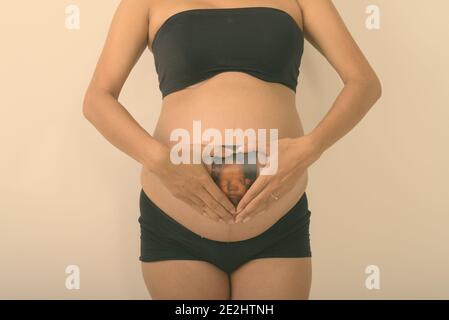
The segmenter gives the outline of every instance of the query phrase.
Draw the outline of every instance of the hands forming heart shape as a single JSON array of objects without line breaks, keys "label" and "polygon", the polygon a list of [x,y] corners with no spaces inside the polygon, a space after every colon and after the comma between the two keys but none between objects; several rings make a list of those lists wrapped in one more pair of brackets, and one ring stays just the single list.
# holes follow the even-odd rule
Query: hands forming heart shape
[{"label": "hands forming heart shape", "polygon": [[[233,149],[230,153],[229,146],[223,146],[228,152],[217,154],[207,155],[211,158],[202,165],[183,164],[176,164],[170,161],[171,149],[163,145],[160,155],[154,165],[147,168],[159,176],[162,182],[172,193],[175,197],[191,205],[200,213],[220,222],[231,223],[245,222],[259,214],[264,212],[292,189],[308,167],[319,158],[323,150],[310,135],[293,138],[283,138],[273,142],[273,149],[267,148],[260,150],[231,145]],[[275,150],[265,154],[266,150]]]},{"label": "hands forming heart shape", "polygon": [[256,152],[251,152],[247,153],[233,153],[232,155],[224,157],[214,157],[212,164],[207,168],[213,180],[221,190],[228,198],[236,208],[240,201],[256,179],[259,173],[256,156]]}]

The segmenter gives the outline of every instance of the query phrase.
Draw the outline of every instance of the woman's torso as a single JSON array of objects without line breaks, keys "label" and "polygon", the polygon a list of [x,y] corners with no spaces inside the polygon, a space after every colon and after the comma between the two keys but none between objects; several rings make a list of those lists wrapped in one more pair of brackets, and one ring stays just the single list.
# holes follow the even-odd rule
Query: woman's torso
[{"label": "woman's torso", "polygon": [[[272,129],[277,129],[279,139],[286,137],[292,138],[302,136],[304,132],[296,107],[295,92],[282,84],[266,82],[241,72],[228,71],[164,97],[161,114],[152,137],[164,144],[173,145],[170,141],[170,135],[174,129],[185,129],[193,137],[194,120],[201,125],[201,131],[212,128],[219,131],[224,138],[226,129],[252,129],[256,131],[264,129],[268,132]],[[142,168],[141,175],[141,184],[144,191],[160,209],[196,234],[216,241],[235,241],[248,239],[258,235],[270,227],[296,203],[305,191],[308,178],[307,170],[302,176],[291,191],[283,196],[266,211],[245,223],[225,224],[217,222],[200,214],[187,204],[173,196],[156,175]],[[201,3],[189,2],[189,7],[182,6],[173,9],[168,6],[153,6],[149,33],[151,39],[166,19],[174,13],[192,8],[211,7]],[[233,5],[227,1],[226,7],[258,6],[262,5],[279,8],[277,2],[267,0],[265,3],[237,2]],[[300,11],[294,6],[280,8],[289,13],[300,24]]]}]

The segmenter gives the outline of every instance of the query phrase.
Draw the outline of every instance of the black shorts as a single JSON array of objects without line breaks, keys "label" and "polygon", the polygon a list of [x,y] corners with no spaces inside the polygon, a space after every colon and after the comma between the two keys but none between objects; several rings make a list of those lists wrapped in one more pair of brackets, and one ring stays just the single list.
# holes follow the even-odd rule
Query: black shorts
[{"label": "black shorts", "polygon": [[209,262],[229,274],[245,263],[253,259],[275,257],[311,257],[310,237],[309,230],[311,212],[308,208],[307,196],[305,192],[294,206],[276,222],[265,231],[254,237],[245,240],[228,242],[209,239],[196,234],[160,209],[141,189],[140,196],[140,215],[139,219],[141,235],[140,261],[145,262],[168,260],[199,260]]}]

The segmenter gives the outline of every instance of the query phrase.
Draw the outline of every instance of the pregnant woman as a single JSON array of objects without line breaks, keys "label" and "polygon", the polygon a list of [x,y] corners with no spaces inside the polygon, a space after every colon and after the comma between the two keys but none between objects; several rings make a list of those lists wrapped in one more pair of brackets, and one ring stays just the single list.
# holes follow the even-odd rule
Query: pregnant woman
[{"label": "pregnant woman", "polygon": [[[320,158],[323,152],[352,129],[382,95],[380,81],[345,26],[331,0],[122,0],[115,14],[102,52],[84,99],[83,114],[109,142],[142,164],[140,197],[141,265],[145,282],[152,299],[308,299],[311,285],[311,252],[309,228],[311,214],[305,190],[308,182],[307,168]],[[325,116],[311,132],[305,134],[296,106],[296,89],[305,40],[309,41],[335,69],[344,84],[341,91]],[[153,54],[162,98],[162,110],[154,132],[150,134],[141,127],[118,100],[122,87],[134,65],[147,48]],[[257,166],[249,162],[247,155],[257,155]],[[232,163],[216,161],[230,157]],[[206,147],[211,145],[214,152],[207,152]],[[220,154],[217,149],[231,151]]]}]

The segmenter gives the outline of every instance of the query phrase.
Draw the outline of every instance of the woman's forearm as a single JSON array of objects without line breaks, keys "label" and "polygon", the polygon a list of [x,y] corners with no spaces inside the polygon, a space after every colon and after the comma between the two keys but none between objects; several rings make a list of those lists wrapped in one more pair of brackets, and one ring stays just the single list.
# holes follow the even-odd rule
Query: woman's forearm
[{"label": "woman's forearm", "polygon": [[344,87],[336,99],[332,107],[314,129],[308,135],[315,143],[320,154],[326,150],[337,141],[349,132],[365,115],[381,96],[381,84],[377,77],[374,76],[369,79],[359,80],[352,80],[345,83]]},{"label": "woman's forearm", "polygon": [[159,161],[163,158],[166,147],[153,138],[145,129],[143,129],[131,115],[118,101],[113,95],[105,91],[93,89],[86,94],[83,105],[83,114],[110,143],[152,171],[156,170]]}]

